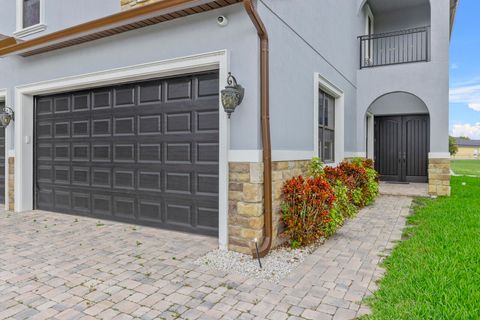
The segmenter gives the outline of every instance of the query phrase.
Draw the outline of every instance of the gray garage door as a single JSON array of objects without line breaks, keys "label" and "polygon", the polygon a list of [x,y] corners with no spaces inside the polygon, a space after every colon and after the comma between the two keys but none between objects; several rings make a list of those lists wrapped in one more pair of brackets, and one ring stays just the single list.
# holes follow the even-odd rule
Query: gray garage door
[{"label": "gray garage door", "polygon": [[36,97],[35,169],[36,193],[36,209],[83,215],[217,236],[218,230],[218,165],[219,155],[218,72],[185,76],[56,95]]}]

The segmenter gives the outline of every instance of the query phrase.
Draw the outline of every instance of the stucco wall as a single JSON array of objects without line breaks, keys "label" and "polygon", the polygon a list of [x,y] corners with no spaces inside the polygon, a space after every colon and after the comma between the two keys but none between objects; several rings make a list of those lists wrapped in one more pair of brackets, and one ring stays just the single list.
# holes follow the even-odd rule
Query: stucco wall
[{"label": "stucco wall", "polygon": [[374,115],[385,115],[408,114],[426,114],[429,112],[427,107],[424,102],[417,97],[411,94],[402,92],[393,92],[395,93],[388,94],[379,98],[369,107],[368,112]]},{"label": "stucco wall", "polygon": [[[97,19],[120,11],[120,0],[55,0],[45,0],[45,23],[48,28],[44,31],[27,36],[21,39],[26,40],[50,33],[91,20]],[[16,30],[16,0],[0,0],[0,33],[11,36]]]},{"label": "stucco wall", "polygon": [[[270,34],[271,125],[272,147],[274,151],[293,151],[285,161],[313,156],[314,144],[314,123],[313,119],[314,95],[314,72],[318,73],[344,92],[345,104],[345,153],[360,154],[365,151],[365,112],[373,101],[388,92],[405,91],[416,95],[427,104],[432,119],[432,151],[443,152],[448,151],[446,141],[448,122],[448,92],[449,0],[432,1],[432,62],[358,70],[358,36],[365,33],[365,14],[359,5],[363,1],[328,1],[308,0],[298,1],[258,0],[257,6]],[[18,85],[189,55],[223,49],[229,49],[231,70],[246,89],[245,101],[232,117],[230,137],[232,150],[261,150],[261,138],[259,125],[258,37],[241,4],[233,6],[134,31],[97,41],[28,58],[10,57],[0,59],[0,72],[10,76],[0,78],[0,88],[8,88],[9,105],[14,105],[13,88]],[[120,0],[84,0],[80,3],[74,0],[47,0],[47,32],[116,12],[120,10]],[[387,15],[378,15],[377,30],[410,27],[425,23],[426,12],[411,10],[398,15],[387,25]],[[7,33],[14,27],[14,0],[0,0],[4,6],[0,12],[0,32]],[[228,15],[230,24],[222,29],[216,23],[216,17],[221,14]],[[401,19],[402,15],[410,18]]]},{"label": "stucco wall", "polygon": [[383,13],[376,14],[374,15],[375,27],[375,33],[382,33],[395,31],[419,27],[424,27],[430,25],[430,9],[428,5],[418,5],[420,6],[408,7],[401,10]]},{"label": "stucco wall", "polygon": [[355,151],[355,141],[353,137],[356,131],[357,121],[356,94],[356,70],[358,66],[358,45],[357,36],[364,33],[365,25],[365,18],[362,14],[358,15],[354,4],[348,1],[327,1],[309,0],[297,1],[293,6],[292,1],[263,0],[259,2],[259,11],[269,30],[271,61],[271,119],[272,147],[277,150],[297,150],[314,151],[313,111],[314,103],[314,73],[317,72],[344,92],[345,104],[345,151]]},{"label": "stucco wall", "polygon": [[[243,104],[232,117],[231,126],[231,149],[258,149],[259,145],[258,72],[258,38],[251,22],[240,4],[213,11],[195,15],[165,23],[132,31],[100,40],[27,58],[12,56],[0,59],[0,73],[10,76],[0,76],[0,88],[8,88],[8,104],[15,106],[14,87],[27,84],[122,67],[227,49],[230,54],[230,69],[247,91]],[[228,15],[230,22],[228,26],[223,28],[217,25],[216,18],[220,14]]]},{"label": "stucco wall", "polygon": [[[449,97],[449,21],[450,11],[449,0],[436,0],[431,2],[431,62],[416,63],[358,70],[357,75],[358,91],[357,89],[358,114],[364,114],[373,102],[378,98],[388,93],[401,91],[412,93],[425,102],[429,111],[431,123],[431,130],[430,153],[448,155]],[[356,137],[356,145],[359,151],[364,150],[365,146],[365,122],[362,117],[358,122]]]}]

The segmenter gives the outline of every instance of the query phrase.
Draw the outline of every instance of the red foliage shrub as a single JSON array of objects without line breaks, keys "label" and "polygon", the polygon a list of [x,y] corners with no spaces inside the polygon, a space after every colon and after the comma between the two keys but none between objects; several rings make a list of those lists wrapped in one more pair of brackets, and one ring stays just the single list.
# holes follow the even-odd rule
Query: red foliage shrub
[{"label": "red foliage shrub", "polygon": [[330,221],[330,213],[334,205],[335,197],[332,188],[326,179],[320,176],[305,179],[301,176],[288,180],[284,185],[282,191],[283,195],[282,216],[282,221],[285,226],[282,236],[286,237],[290,240],[292,247],[296,247],[308,245],[314,242],[324,235],[326,226]]},{"label": "red foliage shrub", "polygon": [[333,186],[339,181],[346,186],[348,190],[347,194],[350,201],[353,201],[353,193],[357,185],[355,179],[354,175],[349,175],[339,167],[328,167],[324,167],[325,177],[329,184]]},{"label": "red foliage shrub", "polygon": [[359,207],[364,207],[368,198],[369,192],[369,179],[365,168],[362,163],[354,162],[344,161],[338,166],[338,170],[341,170],[346,177],[350,180],[346,185],[350,190],[353,203]]}]

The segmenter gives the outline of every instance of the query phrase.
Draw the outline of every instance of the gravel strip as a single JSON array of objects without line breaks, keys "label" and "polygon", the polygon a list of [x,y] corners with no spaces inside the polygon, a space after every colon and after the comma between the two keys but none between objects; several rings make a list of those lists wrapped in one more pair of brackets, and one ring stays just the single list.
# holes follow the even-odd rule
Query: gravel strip
[{"label": "gravel strip", "polygon": [[252,255],[247,255],[231,251],[227,251],[218,249],[210,252],[204,256],[199,258],[195,261],[196,265],[208,266],[210,269],[238,273],[246,276],[278,283],[289,275],[291,271],[303,262],[307,256],[311,254],[320,243],[317,245],[301,249],[280,248],[272,250],[266,257],[261,259],[263,268],[259,267],[258,260],[252,259]]}]

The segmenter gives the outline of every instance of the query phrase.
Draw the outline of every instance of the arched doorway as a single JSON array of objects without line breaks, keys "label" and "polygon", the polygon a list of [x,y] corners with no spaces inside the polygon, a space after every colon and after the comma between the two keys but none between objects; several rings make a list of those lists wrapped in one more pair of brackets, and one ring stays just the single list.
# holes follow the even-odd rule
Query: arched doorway
[{"label": "arched doorway", "polygon": [[[381,180],[403,182],[428,182],[428,159],[430,135],[430,122],[428,109],[425,103],[415,95],[404,92],[393,92],[380,97],[371,104],[367,111],[367,118],[370,124],[370,132],[373,133],[373,141],[367,142],[370,147],[375,163],[375,168],[379,172]],[[373,129],[371,126],[373,121]]]}]

